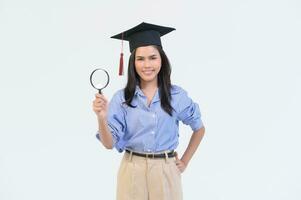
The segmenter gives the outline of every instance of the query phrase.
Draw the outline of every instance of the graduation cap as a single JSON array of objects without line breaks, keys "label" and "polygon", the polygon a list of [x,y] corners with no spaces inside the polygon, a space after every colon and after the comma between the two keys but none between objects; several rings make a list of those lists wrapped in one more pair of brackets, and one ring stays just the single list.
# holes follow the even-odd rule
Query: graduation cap
[{"label": "graduation cap", "polygon": [[118,39],[122,40],[122,47],[120,56],[119,75],[123,75],[123,40],[129,41],[130,51],[131,52],[138,47],[150,45],[156,45],[162,47],[161,41],[160,37],[174,30],[175,30],[175,28],[156,25],[143,22],[138,25],[128,30],[113,36],[110,38]]}]

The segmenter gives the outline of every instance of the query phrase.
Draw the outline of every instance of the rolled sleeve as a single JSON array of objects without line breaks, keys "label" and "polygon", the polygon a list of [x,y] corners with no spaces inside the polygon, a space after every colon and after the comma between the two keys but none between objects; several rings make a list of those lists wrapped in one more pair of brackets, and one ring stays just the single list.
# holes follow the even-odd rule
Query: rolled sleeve
[{"label": "rolled sleeve", "polygon": [[[98,132],[97,130],[96,134],[96,138],[100,141],[102,141],[102,135],[99,130]],[[116,141],[115,137],[112,137],[113,141],[113,146],[115,146],[116,142]]]},{"label": "rolled sleeve", "polygon": [[192,99],[188,96],[186,91],[182,89],[179,100],[178,109],[178,119],[184,123],[184,124],[189,125],[194,132],[198,130],[203,127],[203,123],[201,119],[201,114],[200,109],[198,104],[192,101]]},{"label": "rolled sleeve", "polygon": [[[108,127],[112,135],[114,148],[115,147],[120,153],[121,151],[122,153],[124,144],[122,139],[124,135],[126,127],[125,126],[125,112],[123,107],[122,106],[123,101],[122,100],[122,95],[121,91],[117,91],[119,92],[115,93],[111,100],[109,104],[108,114],[107,119],[108,123]],[[101,134],[98,130],[96,136],[97,139],[101,141]]]}]

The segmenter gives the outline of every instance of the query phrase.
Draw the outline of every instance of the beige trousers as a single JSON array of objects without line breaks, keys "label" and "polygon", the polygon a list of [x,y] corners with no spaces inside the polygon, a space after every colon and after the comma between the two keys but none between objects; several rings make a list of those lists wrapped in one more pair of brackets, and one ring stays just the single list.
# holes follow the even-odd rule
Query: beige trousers
[{"label": "beige trousers", "polygon": [[123,157],[118,171],[117,180],[117,200],[183,200],[182,193],[181,173],[175,163],[175,157],[171,158],[146,158],[138,156],[125,152]]}]

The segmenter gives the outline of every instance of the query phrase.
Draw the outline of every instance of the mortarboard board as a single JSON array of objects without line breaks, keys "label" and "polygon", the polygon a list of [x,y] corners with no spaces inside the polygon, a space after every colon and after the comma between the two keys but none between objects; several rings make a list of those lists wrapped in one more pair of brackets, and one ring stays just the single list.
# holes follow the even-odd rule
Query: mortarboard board
[{"label": "mortarboard board", "polygon": [[138,47],[150,45],[153,45],[162,46],[160,37],[174,30],[175,30],[175,28],[156,25],[143,22],[138,25],[128,30],[113,36],[110,38],[118,39],[122,40],[122,50],[120,58],[119,75],[123,75],[123,40],[129,41],[130,51],[131,52]]}]

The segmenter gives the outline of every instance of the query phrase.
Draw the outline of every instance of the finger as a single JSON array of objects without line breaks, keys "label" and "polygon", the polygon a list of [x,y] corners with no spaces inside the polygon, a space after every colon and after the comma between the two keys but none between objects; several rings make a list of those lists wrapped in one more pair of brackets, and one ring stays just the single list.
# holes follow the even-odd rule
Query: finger
[{"label": "finger", "polygon": [[180,164],[176,166],[178,167],[177,168],[181,170],[179,171],[184,171],[185,167],[186,166]]},{"label": "finger", "polygon": [[107,103],[105,101],[99,98],[97,100],[96,98],[93,102],[94,104],[105,103]]},{"label": "finger", "polygon": [[93,108],[98,109],[105,110],[106,108],[106,106],[102,105],[94,105]]},{"label": "finger", "polygon": [[93,106],[93,109],[104,109],[100,106]]},{"label": "finger", "polygon": [[94,102],[93,107],[100,107],[100,103],[95,103]]},{"label": "finger", "polygon": [[176,151],[175,154],[176,161],[179,161],[178,154]]},{"label": "finger", "polygon": [[179,166],[177,166],[177,167],[182,174],[183,171],[183,167]]},{"label": "finger", "polygon": [[94,108],[92,109],[96,112],[100,112],[102,110],[99,108]]},{"label": "finger", "polygon": [[101,100],[96,99],[93,101],[93,105],[95,105],[101,102],[99,101]]},{"label": "finger", "polygon": [[106,103],[108,102],[107,98],[105,96],[101,96],[100,99]]},{"label": "finger", "polygon": [[177,166],[182,169],[183,167],[184,169],[184,167],[183,163],[179,163]]},{"label": "finger", "polygon": [[105,102],[101,101],[98,101],[94,102],[94,105],[98,106],[101,105],[105,105]]},{"label": "finger", "polygon": [[95,97],[101,98],[100,97],[104,95],[97,93],[96,92]]},{"label": "finger", "polygon": [[100,98],[104,98],[106,97],[102,94],[97,93],[96,92],[95,97]]},{"label": "finger", "polygon": [[179,160],[177,160],[176,163],[177,166],[180,166],[181,165],[181,161]]},{"label": "finger", "polygon": [[96,103],[94,102],[92,106],[95,107],[100,107],[100,103]]},{"label": "finger", "polygon": [[181,173],[184,171],[184,168],[181,168],[179,169]]},{"label": "finger", "polygon": [[93,103],[93,105],[91,106],[96,107],[100,107],[106,105],[103,103]]},{"label": "finger", "polygon": [[95,99],[99,100],[103,100],[103,101],[107,102],[107,98],[103,95],[101,94],[95,94]]}]

